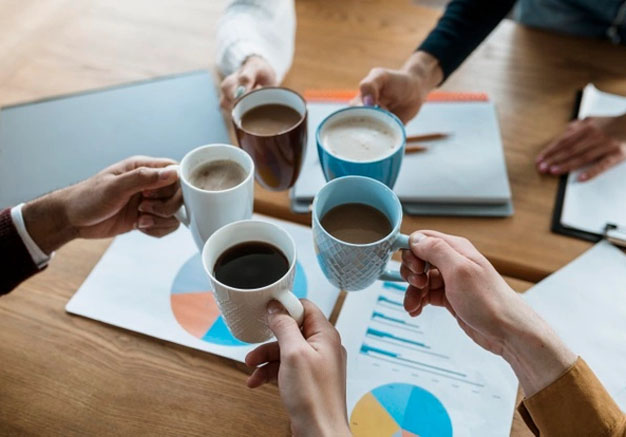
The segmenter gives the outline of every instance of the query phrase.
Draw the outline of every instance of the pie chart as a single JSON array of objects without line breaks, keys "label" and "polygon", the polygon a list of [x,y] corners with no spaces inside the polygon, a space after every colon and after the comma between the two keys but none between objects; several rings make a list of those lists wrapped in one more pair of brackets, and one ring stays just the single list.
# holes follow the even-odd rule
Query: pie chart
[{"label": "pie chart", "polygon": [[[210,288],[210,283],[201,261],[201,255],[198,253],[185,262],[178,272],[172,284],[170,298],[171,308],[175,318],[182,328],[195,337],[213,344],[228,346],[242,346],[247,344],[233,337],[223,319]],[[302,266],[297,261],[293,293],[301,299],[307,296],[307,280]]]},{"label": "pie chart", "polygon": [[355,437],[417,437],[452,437],[452,424],[449,416],[443,405],[434,395],[420,387],[404,383],[394,383],[380,386],[364,395],[355,405],[350,418],[350,424],[352,432]]}]

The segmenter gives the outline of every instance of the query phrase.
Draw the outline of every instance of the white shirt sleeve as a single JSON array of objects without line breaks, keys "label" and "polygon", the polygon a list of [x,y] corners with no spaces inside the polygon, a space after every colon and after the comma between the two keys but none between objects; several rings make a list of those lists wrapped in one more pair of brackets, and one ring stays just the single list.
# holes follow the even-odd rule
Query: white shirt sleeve
[{"label": "white shirt sleeve", "polygon": [[45,254],[33,240],[27,231],[22,214],[23,203],[16,206],[11,209],[11,217],[14,225],[23,242],[36,266],[40,269],[46,266],[54,253],[49,256]]},{"label": "white shirt sleeve", "polygon": [[246,58],[252,55],[259,55],[266,59],[276,72],[279,84],[291,66],[295,45],[296,16],[294,0],[232,0],[226,9],[218,24],[217,35],[217,66],[221,73],[226,76],[237,70]]}]

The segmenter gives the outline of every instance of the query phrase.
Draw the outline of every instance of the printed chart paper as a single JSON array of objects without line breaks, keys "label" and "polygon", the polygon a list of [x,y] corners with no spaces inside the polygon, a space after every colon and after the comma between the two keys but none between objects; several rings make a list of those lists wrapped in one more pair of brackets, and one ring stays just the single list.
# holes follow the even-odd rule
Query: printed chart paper
[{"label": "printed chart paper", "polygon": [[[136,231],[117,237],[83,284],[66,306],[66,310],[71,313],[158,338],[240,361],[244,360],[246,354],[255,346],[241,342],[232,336],[220,314],[210,288],[210,284],[201,262],[200,254],[189,231],[182,226],[178,231],[160,239],[152,238]],[[318,305],[327,316],[331,313],[339,292],[329,284],[318,266],[313,247],[311,230],[307,227],[261,216],[255,218],[278,224],[293,237],[297,247],[297,268],[293,292],[299,297],[307,297]]]},{"label": "printed chart paper", "polygon": [[348,354],[348,376],[347,397],[350,425],[354,436],[419,436],[423,437],[478,436],[504,436],[510,434],[518,385],[514,373],[503,359],[480,348],[467,337],[447,310],[428,306],[418,318],[411,318],[402,308],[405,284],[377,282],[366,290],[349,293],[344,303],[337,325]]}]

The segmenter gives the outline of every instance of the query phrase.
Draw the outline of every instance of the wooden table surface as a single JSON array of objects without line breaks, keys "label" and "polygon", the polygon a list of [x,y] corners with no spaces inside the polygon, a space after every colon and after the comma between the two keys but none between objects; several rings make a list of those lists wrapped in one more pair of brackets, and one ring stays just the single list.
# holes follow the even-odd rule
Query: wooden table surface
[{"label": "wooden table surface", "polygon": [[[49,268],[0,300],[0,434],[49,435],[289,435],[288,421],[274,385],[251,391],[244,386],[246,373],[232,361],[64,313],[64,306],[106,249],[109,241],[74,241],[56,253]],[[506,219],[406,218],[402,229],[433,228],[470,237],[504,274],[534,281],[559,268],[590,246],[586,243],[550,234],[548,228],[556,181],[536,174],[532,166],[533,157],[545,142],[560,131],[567,121],[575,90],[591,80],[613,91],[626,91],[624,48],[531,30],[506,22],[445,85],[446,90],[487,91],[498,106],[516,212],[514,217]],[[212,68],[215,23],[226,1],[187,0],[175,4],[166,0],[137,0],[130,2],[63,0],[6,0],[0,3],[0,105],[8,104],[202,68]],[[353,88],[373,65],[398,66],[434,23],[439,12],[413,6],[409,1],[298,0],[297,56],[285,84],[298,90],[335,87]],[[260,212],[307,223],[308,217],[289,213],[286,194],[258,190],[255,207]],[[518,417],[514,422],[513,436],[528,434]],[[522,292],[532,283],[508,278],[513,287]]]}]

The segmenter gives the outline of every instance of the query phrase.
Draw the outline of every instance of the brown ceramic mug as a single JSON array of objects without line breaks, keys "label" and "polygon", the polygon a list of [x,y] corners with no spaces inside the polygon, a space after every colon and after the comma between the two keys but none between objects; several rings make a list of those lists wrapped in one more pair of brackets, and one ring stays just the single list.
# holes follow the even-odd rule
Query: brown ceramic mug
[{"label": "brown ceramic mug", "polygon": [[[239,146],[251,156],[255,164],[256,172],[256,180],[265,188],[277,191],[286,190],[293,186],[299,175],[306,152],[307,138],[307,110],[305,100],[296,92],[286,88],[276,87],[268,87],[252,91],[236,101],[232,111],[232,119]],[[254,108],[270,104],[277,104],[286,106],[297,112],[301,116],[294,124],[283,130],[266,134],[262,134],[250,132],[242,127],[242,119],[247,112]]]}]

